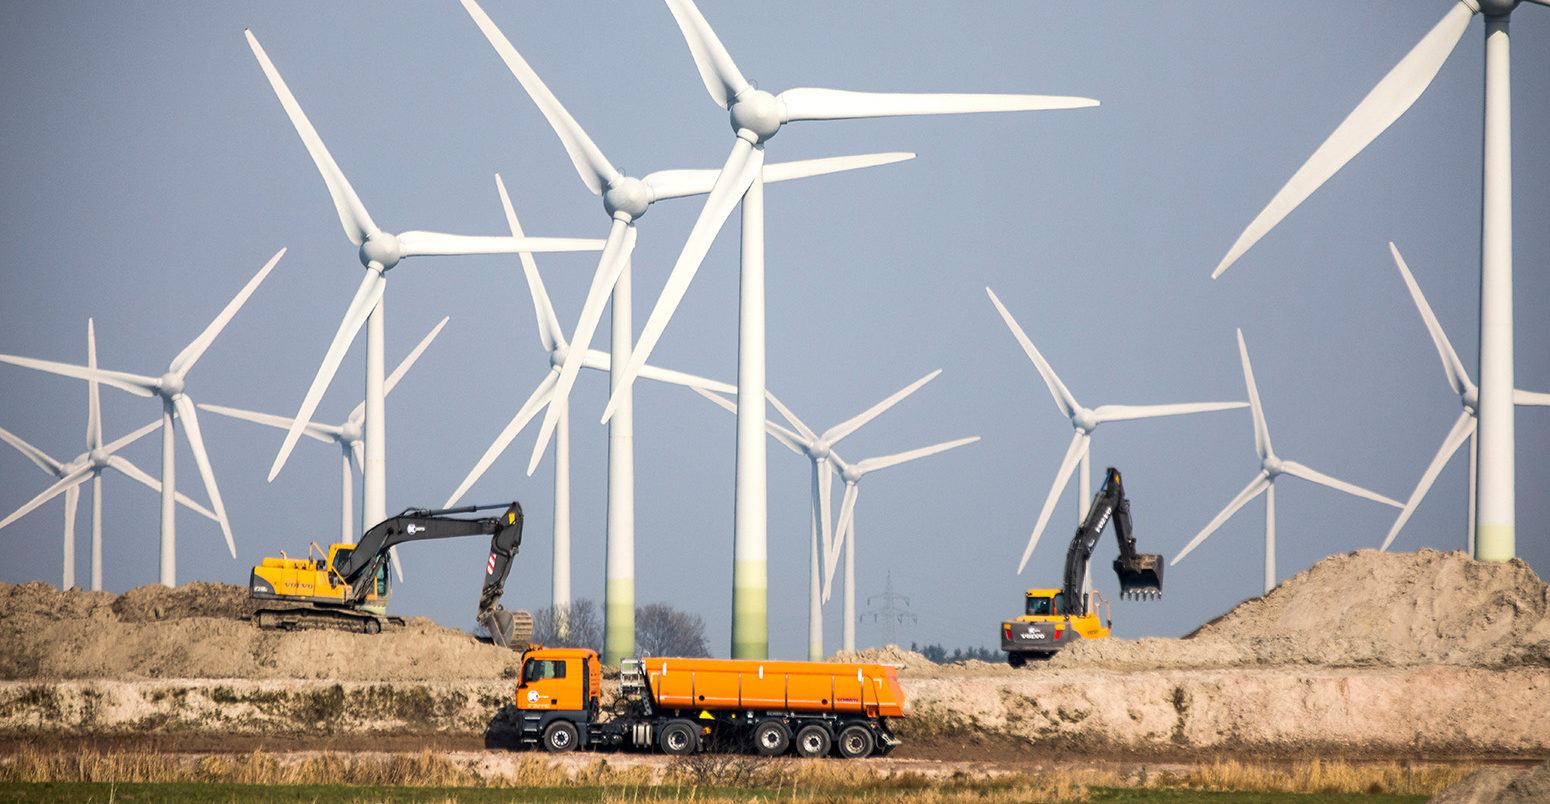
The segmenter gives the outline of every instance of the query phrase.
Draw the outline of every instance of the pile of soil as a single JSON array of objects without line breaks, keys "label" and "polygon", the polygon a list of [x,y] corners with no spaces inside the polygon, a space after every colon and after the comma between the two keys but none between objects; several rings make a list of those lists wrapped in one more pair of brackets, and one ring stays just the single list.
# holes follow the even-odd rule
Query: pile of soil
[{"label": "pile of soil", "polygon": [[896,645],[890,644],[880,648],[851,651],[841,650],[825,661],[841,663],[894,665],[909,670],[935,669],[937,665],[921,653],[900,648]]},{"label": "pile of soil", "polygon": [[1429,800],[1427,804],[1540,804],[1550,800],[1550,761],[1526,770],[1495,768],[1480,771],[1468,777]]},{"label": "pile of soil", "polygon": [[1075,644],[1050,661],[1056,667],[1097,666],[1138,669],[1169,667],[1221,667],[1307,664],[1338,667],[1398,667],[1441,664],[1479,667],[1550,666],[1550,589],[1520,558],[1503,563],[1477,561],[1460,551],[1449,553],[1425,549],[1415,553],[1387,553],[1369,549],[1326,558],[1262,596],[1246,601],[1183,639],[1097,640]]},{"label": "pile of soil", "polygon": [[424,618],[412,618],[406,627],[373,636],[329,630],[263,631],[247,619],[254,609],[245,587],[195,581],[174,589],[156,584],[139,587],[120,595],[76,589],[61,592],[42,580],[18,585],[0,583],[0,680],[63,680],[105,678],[125,680],[185,678],[382,680],[423,681],[509,678],[515,675],[520,656]]}]

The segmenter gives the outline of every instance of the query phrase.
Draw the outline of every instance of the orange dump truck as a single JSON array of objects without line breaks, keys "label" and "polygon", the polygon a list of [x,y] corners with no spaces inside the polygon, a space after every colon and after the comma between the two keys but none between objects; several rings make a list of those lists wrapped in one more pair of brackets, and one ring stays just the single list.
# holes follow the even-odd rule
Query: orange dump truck
[{"label": "orange dump truck", "polygon": [[600,716],[600,659],[591,649],[535,649],[525,653],[515,704],[519,742],[559,753],[576,749],[658,749],[667,754],[752,750],[769,757],[792,752],[805,757],[822,757],[833,753],[849,758],[885,755],[900,743],[888,728],[887,718],[907,716],[910,709],[893,666],[812,662],[662,658],[627,660],[621,663],[620,696],[611,718]]}]

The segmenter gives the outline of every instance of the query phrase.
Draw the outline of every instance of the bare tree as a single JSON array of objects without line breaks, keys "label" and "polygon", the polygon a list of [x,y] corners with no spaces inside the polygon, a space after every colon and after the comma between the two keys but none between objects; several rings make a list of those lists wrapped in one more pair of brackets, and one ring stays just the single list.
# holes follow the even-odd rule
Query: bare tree
[{"label": "bare tree", "polygon": [[558,610],[554,607],[546,607],[534,612],[534,629],[532,641],[550,647],[567,647],[588,648],[601,653],[603,638],[603,626],[597,606],[591,599],[582,598],[573,601],[567,610]]},{"label": "bare tree", "polygon": [[643,656],[665,656],[702,657],[710,655],[705,640],[705,624],[700,616],[677,610],[663,603],[655,603],[636,609],[636,650]]}]

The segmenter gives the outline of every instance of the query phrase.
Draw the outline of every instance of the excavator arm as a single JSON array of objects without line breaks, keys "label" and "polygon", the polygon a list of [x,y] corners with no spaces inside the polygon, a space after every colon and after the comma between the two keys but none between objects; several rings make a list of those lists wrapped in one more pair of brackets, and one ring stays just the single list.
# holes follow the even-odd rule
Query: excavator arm
[{"label": "excavator arm", "polygon": [[1095,495],[1087,516],[1069,546],[1066,562],[1063,589],[1064,602],[1076,616],[1087,615],[1087,603],[1083,588],[1088,562],[1107,523],[1113,521],[1120,554],[1113,565],[1119,580],[1122,597],[1160,597],[1162,589],[1162,556],[1157,554],[1139,554],[1135,548],[1135,540],[1131,534],[1130,506],[1124,492],[1121,476],[1117,469],[1108,467],[1103,485]]}]

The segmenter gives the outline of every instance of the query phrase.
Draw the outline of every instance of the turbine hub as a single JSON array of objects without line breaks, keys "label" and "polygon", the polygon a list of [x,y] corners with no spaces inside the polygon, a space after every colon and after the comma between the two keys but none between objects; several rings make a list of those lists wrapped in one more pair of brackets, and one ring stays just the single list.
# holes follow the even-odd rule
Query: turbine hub
[{"label": "turbine hub", "polygon": [[603,197],[605,209],[611,218],[621,211],[633,221],[644,215],[653,199],[650,189],[643,180],[625,176],[609,186]]},{"label": "turbine hub", "polygon": [[853,465],[842,465],[840,474],[844,483],[851,485],[857,484],[863,475]]},{"label": "turbine hub", "polygon": [[350,444],[362,440],[363,436],[363,427],[361,421],[353,418],[341,426],[340,439],[344,444]]},{"label": "turbine hub", "polygon": [[1266,457],[1262,462],[1262,468],[1272,477],[1276,476],[1282,473],[1282,469],[1283,461],[1274,455]]},{"label": "turbine hub", "polygon": [[729,108],[731,123],[734,132],[748,130],[757,137],[757,144],[761,144],[774,135],[782,125],[782,103],[771,93],[755,89],[748,89],[735,98]]},{"label": "turbine hub", "polygon": [[93,466],[100,469],[108,466],[110,454],[103,447],[99,447],[89,452],[89,460]]},{"label": "turbine hub", "polygon": [[158,381],[158,389],[167,399],[183,393],[185,389],[185,384],[184,379],[173,372],[169,372],[161,377]]},{"label": "turbine hub", "polygon": [[368,236],[362,244],[359,251],[359,257],[362,264],[368,267],[375,263],[385,271],[395,266],[403,256],[403,248],[397,237],[386,232],[378,231]]},{"label": "turbine hub", "polygon": [[563,365],[570,349],[568,344],[557,344],[555,348],[550,353],[550,357],[549,361],[552,367],[558,368]]},{"label": "turbine hub", "polygon": [[1469,388],[1461,397],[1463,405],[1472,415],[1478,415],[1479,402],[1478,395],[1479,395],[1478,388]]},{"label": "turbine hub", "polygon": [[820,461],[828,459],[832,450],[832,446],[825,440],[820,439],[814,442],[807,450],[810,457],[816,461]]},{"label": "turbine hub", "polygon": [[1072,424],[1075,429],[1084,433],[1091,433],[1100,423],[1094,413],[1090,410],[1083,408],[1078,408],[1072,418]]}]

